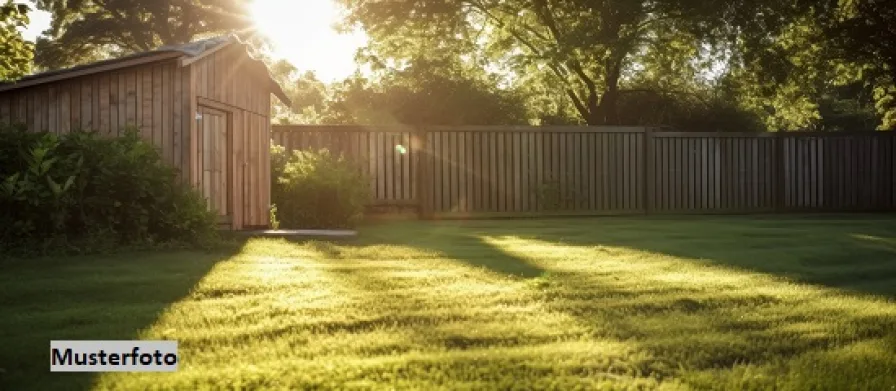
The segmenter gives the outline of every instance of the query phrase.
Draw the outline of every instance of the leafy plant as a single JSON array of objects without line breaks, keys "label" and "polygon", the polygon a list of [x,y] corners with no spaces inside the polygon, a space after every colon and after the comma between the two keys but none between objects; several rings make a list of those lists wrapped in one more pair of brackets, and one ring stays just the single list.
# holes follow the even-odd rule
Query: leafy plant
[{"label": "leafy plant", "polygon": [[172,242],[200,244],[214,239],[216,232],[215,217],[208,209],[205,199],[194,190],[178,182],[176,170],[164,164],[157,149],[139,138],[136,129],[129,129],[119,138],[102,138],[91,132],[75,132],[61,136],[43,133],[29,133],[23,127],[0,129],[0,209],[6,211],[0,219],[0,238],[4,251],[21,252],[69,251],[82,252],[100,251],[118,246]]},{"label": "leafy plant", "polygon": [[286,155],[282,147],[274,145],[272,149],[272,200],[276,207],[275,212],[281,226],[285,228],[347,228],[355,226],[361,219],[370,197],[368,181],[355,165],[343,157],[334,155],[325,149],[316,152],[308,151],[293,151],[291,155]]}]

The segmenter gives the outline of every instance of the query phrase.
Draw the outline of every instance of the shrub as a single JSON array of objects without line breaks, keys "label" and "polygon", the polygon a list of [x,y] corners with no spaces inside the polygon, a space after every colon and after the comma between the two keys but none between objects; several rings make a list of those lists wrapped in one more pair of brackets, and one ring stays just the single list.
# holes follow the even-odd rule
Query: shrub
[{"label": "shrub", "polygon": [[21,127],[0,130],[0,209],[7,211],[0,218],[0,239],[6,252],[18,252],[22,250],[84,252],[102,251],[111,247],[168,242],[202,244],[214,238],[216,230],[215,215],[208,211],[205,201],[197,192],[178,182],[175,169],[164,164],[157,149],[139,138],[135,130],[127,130],[124,136],[117,138],[102,138],[91,132],[75,132],[61,136],[44,133],[30,133]]},{"label": "shrub", "polygon": [[325,149],[317,152],[305,151],[294,151],[288,155],[281,146],[272,145],[272,199],[281,228],[350,228],[355,226],[361,219],[370,197],[368,182],[358,168],[342,156],[335,156]]}]

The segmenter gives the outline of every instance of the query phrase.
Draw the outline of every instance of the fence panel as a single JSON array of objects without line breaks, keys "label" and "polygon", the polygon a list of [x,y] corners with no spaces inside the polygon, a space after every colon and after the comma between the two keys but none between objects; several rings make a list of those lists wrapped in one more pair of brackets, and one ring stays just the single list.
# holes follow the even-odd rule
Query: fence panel
[{"label": "fence panel", "polygon": [[[471,216],[531,214],[725,213],[893,210],[896,205],[896,157],[896,139],[891,132],[839,133],[719,133],[661,132],[645,127],[432,127],[428,128],[337,126],[274,126],[272,140],[290,150],[327,148],[356,162],[370,178],[374,205],[414,205],[429,216]],[[417,145],[411,142],[418,135]]]},{"label": "fence panel", "polygon": [[416,178],[414,177],[417,151],[410,147],[411,139],[414,129],[403,127],[303,126],[275,126],[272,132],[272,141],[288,150],[314,150],[327,149],[332,153],[341,154],[358,165],[359,169],[369,177],[373,203],[377,205],[400,205],[414,202],[416,198]]}]

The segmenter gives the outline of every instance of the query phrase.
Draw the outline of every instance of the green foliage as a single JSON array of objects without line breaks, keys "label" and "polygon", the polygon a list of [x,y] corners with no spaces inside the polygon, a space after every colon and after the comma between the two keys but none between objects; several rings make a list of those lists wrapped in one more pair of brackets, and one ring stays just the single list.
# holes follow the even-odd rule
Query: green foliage
[{"label": "green foliage", "polygon": [[361,219],[370,198],[369,183],[356,165],[341,156],[335,156],[325,149],[317,152],[307,151],[293,151],[289,153],[281,146],[273,145],[271,149],[272,163],[272,199],[280,225],[284,228],[350,228],[355,226]]},{"label": "green foliage", "polygon": [[33,45],[22,37],[20,29],[26,27],[29,21],[27,14],[29,10],[25,4],[13,4],[10,0],[5,4],[0,4],[0,82],[14,80],[28,73],[30,70],[33,53]]},{"label": "green foliage", "polygon": [[698,92],[693,94],[662,94],[649,89],[639,93],[626,94],[619,102],[619,117],[621,122],[626,124],[644,126],[667,126],[683,131],[712,132],[740,132],[763,131],[766,129],[758,117],[753,113],[743,109],[727,98],[709,96],[705,93]]},{"label": "green foliage", "polygon": [[44,133],[31,133],[22,128],[0,130],[0,208],[7,212],[0,219],[0,239],[8,251],[33,250],[40,252],[62,251],[87,252],[103,250],[108,247],[170,242],[205,244],[214,239],[216,228],[214,215],[208,211],[205,199],[187,186],[179,183],[175,170],[163,163],[160,154],[152,145],[141,140],[134,129],[127,131],[125,136],[113,139],[101,138],[92,133],[76,132],[60,136]]},{"label": "green foliage", "polygon": [[694,61],[709,58],[702,49],[726,38],[748,21],[740,17],[755,11],[757,6],[774,7],[777,2],[758,0],[745,4],[739,1],[719,1],[713,2],[670,0],[651,1],[613,0],[596,2],[559,0],[551,1],[504,1],[500,0],[416,1],[388,0],[373,2],[357,0],[341,0],[349,9],[349,22],[361,25],[372,38],[371,51],[377,54],[375,63],[402,62],[419,56],[421,52],[448,52],[468,58],[480,68],[497,67],[514,73],[520,81],[530,75],[538,77],[538,83],[551,85],[562,97],[570,102],[581,119],[591,125],[618,124],[617,105],[621,95],[646,77],[674,88],[693,83],[697,71],[709,67],[712,61]]},{"label": "green foliage", "polygon": [[390,125],[396,124],[415,125],[493,125],[504,124],[511,125],[528,124],[523,100],[511,92],[503,91],[469,78],[432,75],[427,76],[399,74],[392,78],[375,82],[361,78],[350,79],[337,86],[324,115],[323,122],[342,124],[367,124]]},{"label": "green foliage", "polygon": [[45,69],[57,69],[113,56],[151,50],[163,45],[180,44],[199,38],[226,33],[248,31],[251,27],[251,19],[246,17],[248,1],[242,0],[187,0],[169,1],[147,0],[36,0],[37,7],[52,14],[51,28],[37,41],[36,64]]}]

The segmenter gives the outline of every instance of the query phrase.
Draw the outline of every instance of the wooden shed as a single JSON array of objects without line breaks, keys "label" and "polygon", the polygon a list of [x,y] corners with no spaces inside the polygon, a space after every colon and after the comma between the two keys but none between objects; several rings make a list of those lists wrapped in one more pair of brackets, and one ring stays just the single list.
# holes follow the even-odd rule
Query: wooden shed
[{"label": "wooden shed", "polygon": [[223,224],[233,229],[257,228],[269,226],[270,184],[269,150],[271,93],[288,104],[287,99],[263,62],[252,57],[249,48],[234,37],[226,36],[182,45],[163,47],[153,51],[25,77],[13,83],[0,84],[0,123],[24,124],[32,131],[47,131],[60,134],[76,130],[91,130],[114,136],[129,127],[137,127],[144,138],[159,147],[166,161],[180,169],[181,176],[197,187],[208,199],[210,208],[217,211]]}]

